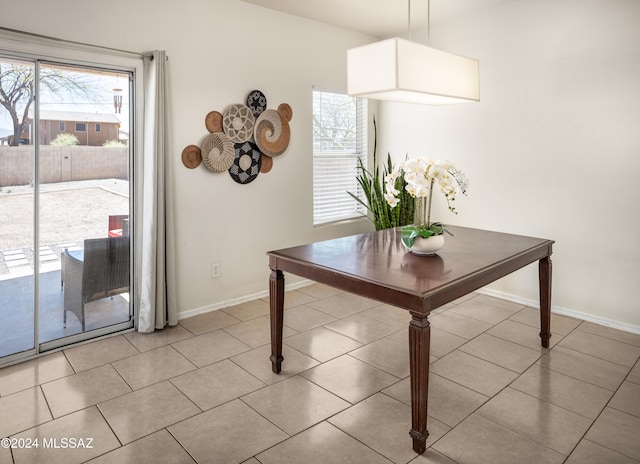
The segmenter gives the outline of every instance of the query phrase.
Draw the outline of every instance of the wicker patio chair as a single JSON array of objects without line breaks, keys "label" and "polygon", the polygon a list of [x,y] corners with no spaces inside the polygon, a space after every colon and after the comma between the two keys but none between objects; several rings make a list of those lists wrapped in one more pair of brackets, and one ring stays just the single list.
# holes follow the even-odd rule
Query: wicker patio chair
[{"label": "wicker patio chair", "polygon": [[64,254],[64,298],[63,321],[66,328],[67,310],[76,315],[82,326],[82,331],[85,331],[85,314],[84,307],[86,303],[129,291],[130,264],[130,252],[129,237],[107,237],[109,238],[88,239],[84,240],[84,250],[76,251],[65,249]]}]

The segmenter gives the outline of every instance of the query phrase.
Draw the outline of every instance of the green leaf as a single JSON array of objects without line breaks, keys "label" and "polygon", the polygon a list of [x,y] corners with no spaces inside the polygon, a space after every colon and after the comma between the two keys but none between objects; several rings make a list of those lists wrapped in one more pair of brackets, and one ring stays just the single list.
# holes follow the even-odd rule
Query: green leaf
[{"label": "green leaf", "polygon": [[403,227],[402,230],[401,240],[407,248],[411,248],[413,245],[416,237],[421,237],[426,239],[432,236],[440,235],[446,230],[442,224],[438,223],[433,223],[429,228],[419,227],[411,225]]},{"label": "green leaf", "polygon": [[368,216],[378,230],[407,225],[413,223],[414,199],[406,191],[406,183],[403,177],[398,178],[394,187],[400,192],[399,198],[400,202],[395,208],[391,208],[385,198],[386,190],[385,177],[394,170],[390,153],[388,153],[386,163],[382,163],[382,174],[377,157],[377,126],[375,116],[373,120],[374,130],[373,167],[370,171],[365,168],[361,158],[359,158],[357,167],[359,172],[356,179],[363,193],[363,198],[359,198],[351,192],[346,192],[368,210]]},{"label": "green leaf", "polygon": [[403,244],[408,248],[412,248],[416,234],[415,233],[415,227],[407,226],[409,227],[403,227],[402,230],[402,236],[401,236]]},{"label": "green leaf", "polygon": [[435,223],[431,225],[429,229],[430,235],[438,235],[442,234],[443,228],[442,226],[436,223]]},{"label": "green leaf", "polygon": [[433,231],[429,229],[421,229],[418,231],[418,235],[423,238],[425,238],[425,239],[438,234]]}]

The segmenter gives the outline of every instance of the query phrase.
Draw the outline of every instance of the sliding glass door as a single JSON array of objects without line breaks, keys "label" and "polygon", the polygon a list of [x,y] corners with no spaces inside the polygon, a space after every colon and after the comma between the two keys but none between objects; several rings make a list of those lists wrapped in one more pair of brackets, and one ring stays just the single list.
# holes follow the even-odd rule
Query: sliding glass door
[{"label": "sliding glass door", "polygon": [[133,327],[133,309],[130,301],[133,235],[131,172],[131,117],[132,73],[126,70],[0,55],[0,217],[0,321],[0,364],[78,341]]},{"label": "sliding glass door", "polygon": [[[25,140],[15,137],[16,131],[21,137],[24,133],[20,125],[20,115],[24,114],[28,100],[28,94],[34,86],[35,63],[17,60],[0,60],[0,85],[2,104],[0,111],[0,318],[0,357],[31,350],[35,347],[35,284],[32,252],[35,241],[35,197],[32,185],[35,176],[34,161],[35,155],[34,146],[25,144]],[[21,172],[16,172],[19,165]]]}]

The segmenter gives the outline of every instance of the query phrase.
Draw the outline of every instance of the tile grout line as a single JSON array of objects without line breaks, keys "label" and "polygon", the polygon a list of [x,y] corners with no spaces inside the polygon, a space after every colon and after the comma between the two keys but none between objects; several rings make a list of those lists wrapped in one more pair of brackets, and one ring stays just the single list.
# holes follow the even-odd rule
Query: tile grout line
[{"label": "tile grout line", "polygon": [[[195,456],[190,453],[189,451],[173,433],[169,430],[169,426],[168,426],[163,429],[160,430],[166,430],[167,432],[175,441],[191,458],[194,462],[194,463],[198,463],[198,462]],[[175,425],[177,424],[172,424]],[[152,432],[155,433],[157,432]]]},{"label": "tile grout line", "polygon": [[[539,366],[554,372],[564,375],[573,379],[578,380],[597,387],[605,389],[605,390],[614,391],[609,388],[598,385],[591,382],[557,370],[547,367],[541,365],[536,363]],[[620,365],[607,360],[602,359],[564,347],[559,347],[565,350],[585,356],[612,364],[617,367],[628,369],[630,369],[626,366]],[[555,349],[558,345],[549,350]],[[625,380],[628,374],[628,372],[625,376]],[[616,387],[616,392],[618,387]]]},{"label": "tile grout line", "polygon": [[[296,376],[301,378],[310,382],[314,385],[330,394],[335,396],[341,398],[340,396],[315,383],[306,377],[302,377],[301,373],[302,374],[316,367],[321,366],[326,363],[345,355],[347,355],[364,363],[372,367],[388,374],[397,379],[393,384],[384,388],[387,388],[393,385],[396,385],[406,379],[407,377],[403,378],[399,378],[394,374],[387,372],[387,371],[367,362],[355,357],[352,353],[357,350],[389,337],[394,334],[389,335],[387,335],[377,339],[364,343],[360,346],[352,349],[337,356],[323,362],[305,354],[301,353],[305,356],[319,363],[318,365],[310,367],[291,376],[286,378],[281,381],[271,384],[266,384],[261,380],[231,359],[232,357],[237,355],[230,356],[220,360],[214,363],[208,364],[201,367],[196,365],[188,358],[177,350],[173,345],[178,342],[164,344],[156,348],[161,348],[164,346],[169,346],[175,351],[186,359],[193,365],[195,366],[194,370],[190,371],[186,373],[177,375],[154,383],[141,388],[137,390],[133,390],[131,387],[122,376],[120,372],[113,365],[113,363],[120,360],[113,361],[108,363],[102,364],[99,366],[95,366],[92,368],[96,368],[110,364],[111,368],[115,370],[118,375],[123,381],[132,391],[119,396],[123,396],[130,393],[133,393],[140,390],[162,382],[165,380],[175,388],[183,395],[187,397],[196,407],[200,412],[191,417],[180,420],[175,424],[185,421],[211,410],[223,405],[223,404],[227,404],[238,399],[247,406],[253,411],[262,417],[278,429],[283,431],[288,438],[285,438],[284,440],[277,443],[271,446],[265,450],[261,451],[253,456],[257,461],[257,455],[282,443],[316,426],[325,422],[330,425],[337,428],[339,430],[344,433],[348,436],[364,446],[368,449],[371,450],[379,455],[384,457],[386,459],[390,459],[375,450],[361,441],[351,435],[347,432],[341,429],[337,426],[328,421],[337,415],[342,413],[350,408],[354,407],[362,402],[367,400],[379,393],[383,394],[387,398],[397,401],[402,404],[407,404],[403,402],[392,397],[388,394],[383,391],[385,389],[378,390],[352,404],[349,400],[345,401],[350,405],[343,409],[331,415],[316,423],[311,425],[303,430],[293,435],[290,435],[266,417],[252,407],[241,398],[243,397],[237,397],[230,400],[226,402],[209,409],[205,410],[202,409],[189,398],[178,386],[173,383],[173,380],[182,375],[186,375],[191,372],[197,372],[201,369],[220,363],[227,360],[232,362],[232,364],[240,368],[242,371],[247,373],[254,378],[265,385],[252,392],[247,393],[243,396],[251,395],[249,394],[265,389],[269,387],[274,386],[281,382],[285,381],[290,378],[296,377]],[[577,379],[564,373],[547,368],[548,367],[540,366],[538,363],[543,357],[548,355],[558,344],[556,345],[545,352],[540,354],[535,361],[528,366],[523,372],[512,371],[512,370],[500,365],[474,355],[469,353],[465,353],[471,356],[477,358],[508,370],[517,374],[517,377],[509,383],[494,395],[489,396],[487,400],[478,406],[472,411],[468,414],[454,426],[449,429],[441,438],[448,435],[449,432],[453,430],[475,413],[484,405],[486,404],[498,395],[508,387],[514,388],[511,385],[534,366],[538,366],[542,369],[547,369],[554,372],[557,372],[568,377],[575,379],[579,381],[584,382],[590,385],[595,385],[585,381],[581,379]],[[594,359],[598,359],[602,361],[609,362],[616,365],[629,369],[625,377],[622,381],[617,387],[609,399],[596,418],[597,419],[592,419],[588,418],[591,422],[587,430],[578,441],[571,451],[567,456],[566,454],[566,459],[574,452],[576,447],[583,441],[581,440],[587,440],[585,437],[589,431],[600,417],[603,412],[608,408],[613,409],[617,411],[618,410],[609,406],[610,403],[613,398],[628,379],[633,368],[628,368],[627,366],[623,366],[608,360],[577,351],[567,348],[563,346],[562,349],[572,351],[580,354],[586,356],[593,357]],[[152,432],[131,442],[126,445],[122,445],[122,443],[111,427],[111,426],[102,413],[102,411],[98,405],[103,403],[99,403],[94,405],[88,406],[77,411],[88,409],[94,406],[99,410],[101,415],[120,444],[120,446],[113,451],[120,449],[129,444],[134,443],[159,431],[166,430],[178,443],[187,453],[190,456],[195,460],[195,457],[191,456],[191,455],[178,440],[169,430],[169,427],[175,425],[173,424],[164,427],[158,430]],[[45,394],[44,395],[44,390],[43,385],[75,375],[79,374],[81,372],[78,372],[71,362],[65,350],[64,351],[64,355],[67,362],[71,368],[74,373],[46,382],[42,384],[38,384],[40,391],[44,398],[50,413],[53,418],[53,413],[51,409],[51,406]],[[510,428],[485,418],[482,416],[485,420],[489,420],[499,426],[503,428],[526,438],[526,439],[538,444],[543,447],[557,452],[556,450],[546,445],[539,443],[535,440],[510,429]],[[543,400],[532,395],[526,392],[521,392],[519,389],[518,391],[538,400],[552,404],[555,406],[583,417],[585,417],[580,414],[569,410],[561,406],[556,405],[549,401]],[[465,339],[465,342],[461,345],[448,352],[445,356],[457,350],[461,347],[467,344],[473,340],[481,335],[486,333],[490,328],[475,336],[471,339]],[[128,343],[133,345],[138,352],[137,354],[133,354],[121,359],[127,359],[152,350],[148,350],[144,352],[140,352],[136,346],[126,337],[125,338]],[[360,314],[364,316],[370,318],[362,313],[373,308],[368,308],[356,313],[342,318],[337,320],[342,320],[348,317]],[[568,334],[562,336],[561,340],[566,337],[578,330],[582,323],[570,330]],[[183,326],[181,327],[188,333],[193,335],[184,340],[186,340],[199,336],[194,334]],[[452,381],[448,379],[446,379],[455,384],[470,390],[471,391],[476,391],[464,385]],[[248,351],[259,349],[265,346],[269,346],[266,344],[258,347],[254,347],[250,346]],[[246,343],[229,333],[224,331],[229,335],[235,339],[246,345]],[[502,340],[506,340],[507,342],[514,343],[519,346],[523,346],[512,341],[504,339],[501,337],[495,336]],[[235,325],[240,324],[248,321],[240,321],[231,325],[231,326]],[[518,321],[512,321],[512,322],[532,327],[527,324],[524,324]],[[434,445],[440,441],[440,437],[437,442],[436,440],[429,448],[433,449],[433,445]],[[212,332],[216,330],[224,330],[225,327],[221,327],[220,329],[215,329],[206,333]],[[490,327],[494,327],[504,321],[504,320],[492,325]],[[352,340],[356,340],[337,332],[340,336],[344,336]],[[616,341],[620,342],[621,341],[607,337],[603,337],[607,339]],[[598,443],[597,445],[607,449],[610,449]],[[287,348],[298,352],[295,348],[289,347]],[[386,325],[390,325],[382,321],[377,321]],[[445,456],[447,456],[442,453],[436,450],[433,451],[439,453]],[[636,361],[635,366],[637,366],[639,362],[637,358]],[[334,332],[331,328],[325,327],[325,328]],[[619,451],[613,450],[614,452],[622,454]],[[485,397],[487,396],[482,393],[478,393]],[[15,463],[15,460],[12,453],[12,459]],[[395,333],[400,331],[404,329],[398,329]],[[68,414],[71,414],[77,412],[76,410],[72,412]],[[470,301],[473,297],[466,300],[464,301]],[[303,331],[298,333],[308,332],[308,330]],[[603,336],[596,334],[590,334],[597,336]],[[324,327],[324,325],[321,325],[317,327]],[[49,421],[42,423],[45,424],[49,422]],[[629,344],[628,345],[634,346],[636,345]],[[460,316],[467,317],[459,314]],[[378,320],[373,318],[369,319]],[[453,458],[448,458],[451,459],[453,462]],[[506,320],[510,320],[508,317]],[[553,335],[559,335],[558,333]],[[559,453],[563,455],[565,453]],[[416,458],[412,458],[412,462],[413,460]],[[362,342],[357,341],[361,344]],[[51,419],[56,420],[57,418]],[[451,307],[447,309],[452,309]],[[473,317],[469,319],[474,319]],[[204,335],[203,333],[199,335]],[[433,375],[438,375],[437,373]],[[63,415],[59,417],[64,417]],[[321,312],[323,311],[317,310]],[[525,346],[527,348],[531,348]],[[109,453],[110,451],[106,452]]]},{"label": "tile grout line", "polygon": [[[569,455],[574,452],[578,445],[584,440],[589,441],[612,451],[618,454],[634,459],[634,458],[625,455],[618,450],[613,450],[601,444],[585,438],[607,408],[625,381],[628,377],[632,369],[630,369],[623,380],[618,386],[605,405],[601,410],[596,417],[591,423],[580,439],[576,444]],[[610,408],[616,410],[616,408]],[[638,364],[638,361],[635,363]]]},{"label": "tile grout line", "polygon": [[[579,353],[583,355],[590,356],[596,359],[608,362],[624,368],[629,368],[629,366],[620,363],[612,360],[608,359],[589,353],[585,353],[576,349],[565,346],[559,344],[562,342],[558,342],[555,346],[560,346],[561,348]],[[593,334],[588,334],[590,335],[606,339],[604,340],[617,341],[608,338]],[[636,348],[639,348],[639,354],[640,352],[640,347],[630,344],[625,344],[625,345]],[[575,330],[563,338],[563,341],[571,335]],[[585,331],[581,333],[586,333]],[[618,343],[623,343],[622,341]]]},{"label": "tile grout line", "polygon": [[[586,439],[585,437],[604,411],[619,389],[624,382],[624,379],[611,396],[605,405],[594,419],[588,418],[580,414],[553,403],[536,397],[526,392],[522,392],[514,388],[514,389],[520,392],[536,399],[555,406],[567,411],[571,412],[587,419],[591,421],[585,432],[583,433],[571,450],[566,456],[565,461],[570,457],[582,440]],[[509,387],[512,388],[511,386],[522,374],[519,375],[519,376],[507,385],[499,392],[495,395],[491,397],[490,401],[507,388]],[[554,369],[548,369],[554,372],[573,378],[576,380],[582,381],[591,385],[598,386],[580,379],[575,378],[564,373],[557,371],[552,370]],[[505,426],[498,423],[488,418],[481,416],[485,419],[502,426],[503,427],[512,432],[524,436],[516,431],[510,429]],[[530,437],[525,437],[545,447],[564,455],[564,454],[552,448],[537,441]],[[558,346],[558,343],[554,347],[550,347],[546,353],[538,359],[535,364],[544,356],[548,355],[552,350]],[[578,329],[581,324],[581,322],[567,334],[563,338],[568,336]],[[629,376],[630,370],[625,377],[625,379]],[[584,353],[579,353],[588,356],[591,356]],[[541,369],[546,367],[540,365]],[[603,387],[599,387],[607,390],[609,390]],[[563,347],[563,349],[569,349],[564,347]],[[617,451],[619,454],[623,454]],[[569,350],[572,351],[576,350]]]},{"label": "tile grout line", "polygon": [[[543,354],[523,372],[518,374],[518,376],[506,385],[493,395],[489,396],[487,401],[486,401],[480,405],[470,413],[455,426],[453,427],[446,433],[437,441],[433,443],[432,447],[439,441],[441,440],[449,433],[474,414],[477,414],[477,411],[485,405],[487,404],[508,388],[511,388],[519,392],[521,391],[516,389],[510,386],[515,382],[529,369],[539,361],[542,357],[547,355],[554,347],[550,347],[547,352]],[[564,462],[571,454],[577,445],[579,444],[583,437],[578,441],[572,450],[569,454],[565,455],[557,450],[537,441],[531,437],[524,435],[519,432],[512,429],[506,426],[484,416],[479,415],[484,419],[489,421],[504,429],[516,434],[541,446],[545,448],[553,451],[566,457],[563,461]],[[552,403],[536,397],[525,392],[521,392],[540,401],[544,401],[557,407],[561,407]],[[471,390],[484,396],[487,396],[483,393],[478,392],[467,386],[452,381],[453,383]],[[478,335],[472,339],[467,341],[467,343],[474,339],[480,335],[486,332],[486,331]],[[594,419],[589,428],[592,426],[595,421]],[[579,415],[583,418],[585,416]],[[468,353],[470,356],[474,356]],[[482,359],[481,357],[476,359]],[[495,327],[496,324],[492,325]],[[457,350],[458,348],[451,351]],[[483,361],[490,362],[485,360]],[[586,418],[590,420],[590,418]]]}]

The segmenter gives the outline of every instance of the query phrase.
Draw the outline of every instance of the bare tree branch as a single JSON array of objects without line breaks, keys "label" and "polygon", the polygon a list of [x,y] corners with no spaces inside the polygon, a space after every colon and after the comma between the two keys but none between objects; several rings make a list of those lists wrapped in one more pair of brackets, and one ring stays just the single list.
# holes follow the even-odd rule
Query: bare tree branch
[{"label": "bare tree branch", "polygon": [[[29,112],[34,101],[34,88],[35,70],[33,65],[6,63],[0,62],[0,103],[8,112],[12,122],[14,134],[11,145],[15,146],[19,144],[21,135],[26,131],[29,118]],[[91,86],[87,74],[50,67],[42,67],[40,71],[40,82],[41,94],[45,92],[63,99],[69,99],[82,98],[88,101],[98,101],[97,95]]]}]

